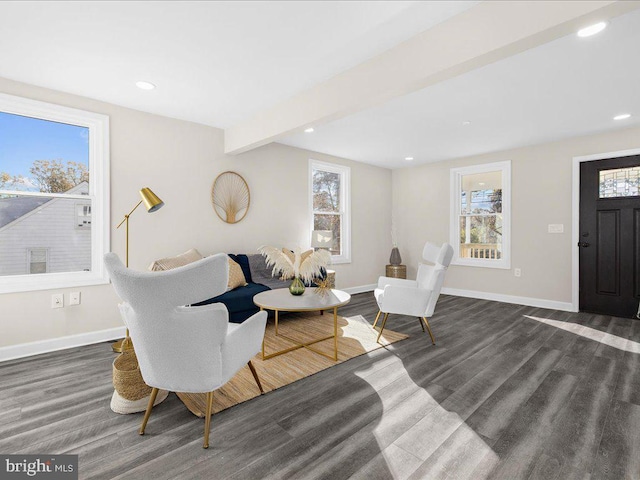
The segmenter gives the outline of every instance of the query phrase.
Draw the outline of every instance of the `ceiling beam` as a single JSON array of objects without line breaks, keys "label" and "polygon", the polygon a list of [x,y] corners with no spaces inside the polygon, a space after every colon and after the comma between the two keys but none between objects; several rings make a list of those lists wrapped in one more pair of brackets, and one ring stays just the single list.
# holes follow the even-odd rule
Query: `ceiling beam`
[{"label": "ceiling beam", "polygon": [[408,40],[385,52],[257,114],[245,121],[225,130],[225,153],[238,154],[278,140],[286,135],[329,122],[413,92],[557,39],[595,22],[611,19],[640,7],[640,1],[582,1],[578,0],[550,1],[533,0],[529,1],[486,1]]}]

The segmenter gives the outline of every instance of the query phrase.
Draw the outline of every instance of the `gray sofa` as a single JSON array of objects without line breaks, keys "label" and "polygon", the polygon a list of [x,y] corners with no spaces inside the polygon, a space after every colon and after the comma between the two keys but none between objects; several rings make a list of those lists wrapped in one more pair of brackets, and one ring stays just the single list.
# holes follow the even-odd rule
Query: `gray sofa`
[{"label": "gray sofa", "polygon": [[219,296],[198,303],[193,305],[204,305],[214,303],[224,303],[229,312],[229,321],[236,323],[241,323],[260,309],[253,303],[253,297],[257,294],[267,290],[281,288],[288,288],[290,281],[283,281],[276,277],[272,277],[272,269],[266,266],[265,258],[259,254],[246,255],[244,254],[229,254],[229,256],[240,265],[244,274],[247,285],[238,287]]}]

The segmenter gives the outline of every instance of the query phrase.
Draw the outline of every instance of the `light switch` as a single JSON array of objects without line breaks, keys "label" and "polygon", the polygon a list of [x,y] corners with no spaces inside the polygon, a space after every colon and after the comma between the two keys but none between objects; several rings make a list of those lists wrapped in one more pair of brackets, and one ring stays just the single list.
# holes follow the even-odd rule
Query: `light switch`
[{"label": "light switch", "polygon": [[564,233],[564,225],[562,224],[548,224],[548,233],[556,234],[563,233]]},{"label": "light switch", "polygon": [[69,295],[69,304],[72,305],[79,305],[81,302],[80,298],[81,300],[80,292],[71,292]]},{"label": "light switch", "polygon": [[53,294],[51,297],[51,308],[63,308],[64,306],[64,297],[62,293],[58,293],[60,294]]}]

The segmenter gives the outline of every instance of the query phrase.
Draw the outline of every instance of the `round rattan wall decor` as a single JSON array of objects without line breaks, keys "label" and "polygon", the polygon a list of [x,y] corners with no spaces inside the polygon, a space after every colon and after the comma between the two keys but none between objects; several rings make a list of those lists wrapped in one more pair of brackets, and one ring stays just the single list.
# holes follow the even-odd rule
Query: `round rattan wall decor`
[{"label": "round rattan wall decor", "polygon": [[213,207],[219,218],[225,222],[230,224],[237,223],[245,217],[248,211],[250,203],[250,192],[247,184],[243,177],[236,173],[231,171],[226,171],[217,176],[213,183],[211,195]]}]

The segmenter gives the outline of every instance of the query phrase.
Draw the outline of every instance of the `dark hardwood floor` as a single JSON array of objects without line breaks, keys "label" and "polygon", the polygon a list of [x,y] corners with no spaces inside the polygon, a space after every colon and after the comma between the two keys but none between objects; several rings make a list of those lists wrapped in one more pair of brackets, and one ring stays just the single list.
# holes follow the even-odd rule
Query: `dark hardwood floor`
[{"label": "dark hardwood floor", "polygon": [[[438,345],[433,347],[416,318],[390,316],[387,327],[411,335],[407,340],[354,359],[213,416],[210,449],[202,450],[203,421],[190,414],[174,394],[154,410],[143,438],[136,434],[143,414],[117,415],[110,410],[112,353],[109,344],[104,343],[0,364],[0,453],[79,453],[80,477],[90,479],[344,479],[561,479],[640,479],[640,321],[588,314],[578,314],[442,295],[431,323]],[[339,311],[343,316],[362,315],[372,323],[377,311],[371,293],[354,295],[350,304]]]}]

